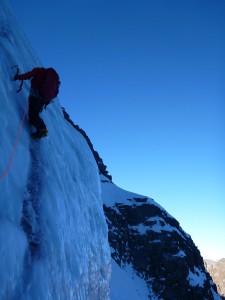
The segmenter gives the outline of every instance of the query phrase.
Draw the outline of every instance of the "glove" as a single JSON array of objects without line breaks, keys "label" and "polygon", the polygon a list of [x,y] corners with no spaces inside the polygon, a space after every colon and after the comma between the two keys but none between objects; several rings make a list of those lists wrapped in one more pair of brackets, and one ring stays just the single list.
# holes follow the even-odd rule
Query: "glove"
[{"label": "glove", "polygon": [[15,75],[14,77],[14,81],[18,80],[19,79],[18,76],[19,75]]}]

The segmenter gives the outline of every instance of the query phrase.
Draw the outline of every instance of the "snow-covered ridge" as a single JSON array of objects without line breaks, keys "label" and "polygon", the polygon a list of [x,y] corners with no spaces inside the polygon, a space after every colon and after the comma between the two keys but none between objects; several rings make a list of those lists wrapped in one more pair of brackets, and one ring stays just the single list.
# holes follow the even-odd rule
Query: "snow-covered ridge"
[{"label": "snow-covered ridge", "polygon": [[[57,99],[42,115],[49,131],[49,137],[38,142],[30,139],[30,127],[26,117],[20,138],[11,167],[7,175],[0,180],[0,299],[55,299],[108,299],[110,271],[110,255],[107,237],[107,227],[102,207],[100,183],[97,165],[85,140],[72,126],[65,121],[59,101]],[[1,121],[0,134],[1,138],[0,153],[0,173],[2,174],[7,168],[16,139],[23,112],[27,104],[27,98],[29,91],[29,82],[24,82],[22,93],[16,94],[17,83],[12,80],[15,69],[11,67],[18,64],[21,72],[27,71],[41,64],[25,37],[19,28],[5,2],[1,0],[0,5],[0,74],[1,106],[0,115]]]}]

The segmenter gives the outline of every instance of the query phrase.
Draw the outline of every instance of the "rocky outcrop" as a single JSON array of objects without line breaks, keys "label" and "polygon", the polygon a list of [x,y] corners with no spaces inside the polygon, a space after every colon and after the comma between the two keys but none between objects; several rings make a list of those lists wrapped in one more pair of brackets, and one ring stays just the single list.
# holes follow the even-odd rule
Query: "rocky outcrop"
[{"label": "rocky outcrop", "polygon": [[225,258],[218,260],[217,262],[213,261],[205,260],[206,267],[213,279],[216,285],[217,285],[218,293],[221,295],[222,299],[225,299]]},{"label": "rocky outcrop", "polygon": [[64,118],[78,131],[80,132],[87,142],[92,152],[99,169],[100,174],[104,175],[107,178],[111,181],[112,181],[112,176],[110,175],[109,174],[107,170],[107,166],[104,164],[102,159],[99,155],[97,151],[95,151],[92,143],[91,142],[91,141],[84,130],[82,129],[71,120],[69,115],[65,110],[65,108],[62,108],[63,114],[64,114]]},{"label": "rocky outcrop", "polygon": [[[119,266],[130,265],[141,278],[144,278],[148,285],[154,292],[158,299],[169,300],[204,300],[216,299],[217,295],[217,291],[216,287],[207,271],[205,270],[204,263],[199,251],[193,242],[190,236],[183,231],[178,222],[153,200],[146,197],[131,197],[127,192],[127,197],[123,201],[115,199],[115,203],[112,205],[105,204],[104,209],[107,220],[109,231],[109,242],[112,249],[112,256]],[[105,183],[107,185],[111,185],[111,183]]]}]

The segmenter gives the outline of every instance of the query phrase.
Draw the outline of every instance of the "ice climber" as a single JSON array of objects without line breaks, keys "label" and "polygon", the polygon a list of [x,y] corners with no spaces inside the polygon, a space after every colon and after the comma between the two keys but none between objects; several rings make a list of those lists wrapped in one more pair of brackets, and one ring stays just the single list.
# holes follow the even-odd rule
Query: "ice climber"
[{"label": "ice climber", "polygon": [[43,137],[47,136],[48,132],[45,123],[39,115],[42,111],[58,94],[60,82],[59,77],[55,70],[53,68],[49,68],[37,67],[26,73],[14,76],[14,80],[26,80],[31,79],[31,85],[29,97],[29,110],[28,115],[30,124],[36,128],[36,132],[31,134],[32,138],[39,139]]}]

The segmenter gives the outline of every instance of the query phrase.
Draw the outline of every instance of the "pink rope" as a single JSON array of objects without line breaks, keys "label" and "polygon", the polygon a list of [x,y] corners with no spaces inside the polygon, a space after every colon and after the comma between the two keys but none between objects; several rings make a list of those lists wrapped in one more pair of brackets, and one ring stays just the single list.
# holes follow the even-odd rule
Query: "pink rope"
[{"label": "pink rope", "polygon": [[26,106],[24,110],[22,119],[20,125],[16,140],[15,144],[14,145],[12,153],[10,159],[7,169],[4,171],[2,175],[0,175],[0,180],[4,178],[8,173],[10,169],[13,159],[14,156],[16,151],[17,145],[19,141],[22,130],[22,128],[25,118],[27,109],[29,105],[29,101],[28,99]]}]

